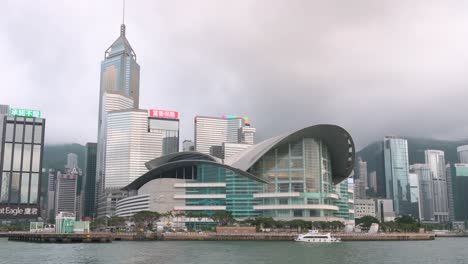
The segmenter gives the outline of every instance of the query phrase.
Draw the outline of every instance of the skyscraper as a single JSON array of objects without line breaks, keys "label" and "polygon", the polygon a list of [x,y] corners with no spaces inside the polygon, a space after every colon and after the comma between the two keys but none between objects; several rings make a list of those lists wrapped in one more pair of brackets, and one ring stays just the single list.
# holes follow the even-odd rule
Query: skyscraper
[{"label": "skyscraper", "polygon": [[461,163],[468,164],[468,145],[463,145],[458,147],[457,146],[457,151],[460,164]]},{"label": "skyscraper", "polygon": [[148,171],[144,163],[164,154],[163,153],[163,140],[166,134],[155,128],[159,125],[159,122],[152,123],[159,120],[149,119],[147,110],[121,110],[110,112],[108,117],[106,159],[105,166],[106,170],[105,183],[105,188],[119,190],[127,185]]},{"label": "skyscraper", "polygon": [[73,153],[68,153],[67,156],[67,163],[65,167],[65,168],[70,169],[74,168],[78,168],[78,158],[77,154]]},{"label": "skyscraper", "polygon": [[86,143],[85,161],[85,165],[83,181],[83,194],[84,198],[83,207],[83,216],[88,217],[93,217],[95,214],[96,180],[96,161],[97,143]]},{"label": "skyscraper", "polygon": [[386,197],[393,200],[394,212],[398,215],[412,215],[409,179],[408,150],[407,141],[408,140],[392,136],[388,136],[384,138],[384,155],[385,173],[386,193]]},{"label": "skyscraper", "polygon": [[233,155],[254,144],[254,140],[255,128],[251,128],[248,117],[226,116],[226,115],[220,118],[199,116],[195,117],[195,150],[202,153],[209,154],[222,159],[226,158],[223,143],[242,144],[244,146],[237,146],[229,145],[229,155]]},{"label": "skyscraper", "polygon": [[75,168],[73,170],[67,173],[63,174],[59,173],[56,179],[56,193],[55,208],[57,214],[61,212],[76,213],[77,197],[77,188],[78,174]]},{"label": "skyscraper", "polygon": [[106,154],[107,138],[107,118],[108,112],[117,110],[130,109],[137,109],[139,105],[139,89],[140,67],[136,61],[136,54],[130,45],[126,37],[126,27],[122,23],[119,37],[114,42],[104,53],[104,59],[101,63],[99,109],[98,129],[97,152],[96,173],[97,189],[98,195],[104,195],[105,185],[104,187]]},{"label": "skyscraper", "polygon": [[40,193],[40,177],[42,170],[42,158],[44,141],[45,119],[41,118],[41,111],[24,109],[8,108],[8,115],[5,114],[6,107],[2,107],[2,114],[0,114],[0,212],[0,219],[17,218],[30,218],[39,216],[39,204],[41,200]]},{"label": "skyscraper", "polygon": [[420,200],[419,179],[418,174],[414,173],[409,173],[410,196],[411,207],[412,211],[411,215],[416,219],[420,219],[421,211]]},{"label": "skyscraper", "polygon": [[425,150],[425,161],[431,171],[433,192],[434,213],[435,221],[442,222],[449,221],[448,196],[447,190],[446,173],[446,169],[444,156],[444,152],[439,150]]},{"label": "skyscraper", "polygon": [[156,134],[162,139],[160,155],[165,155],[180,151],[179,150],[179,112],[175,111],[165,110],[161,110],[150,109],[148,112],[148,125],[149,123],[148,131]]},{"label": "skyscraper", "polygon": [[431,171],[427,164],[414,164],[410,166],[410,171],[418,175],[419,189],[420,220],[425,221],[435,221],[434,214],[434,210],[432,180]]},{"label": "skyscraper", "polygon": [[454,206],[455,220],[460,221],[464,221],[468,220],[468,191],[467,193],[468,187],[468,164],[454,164],[452,171],[453,186],[454,202]]}]

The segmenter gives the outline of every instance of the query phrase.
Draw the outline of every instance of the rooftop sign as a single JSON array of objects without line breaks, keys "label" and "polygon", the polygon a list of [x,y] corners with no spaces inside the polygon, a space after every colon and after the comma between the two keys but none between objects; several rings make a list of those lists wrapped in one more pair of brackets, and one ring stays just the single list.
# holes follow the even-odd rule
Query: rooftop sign
[{"label": "rooftop sign", "polygon": [[241,117],[243,116],[229,115],[223,115],[222,118],[227,119],[232,119],[239,118],[243,119],[246,124],[249,124],[250,122],[248,117],[247,116]]},{"label": "rooftop sign", "polygon": [[12,116],[28,117],[33,118],[40,118],[41,116],[41,111],[37,110],[26,109],[10,108],[9,115]]},{"label": "rooftop sign", "polygon": [[148,112],[149,116],[152,117],[167,119],[179,119],[179,112],[175,111],[167,110],[162,110],[150,109]]}]

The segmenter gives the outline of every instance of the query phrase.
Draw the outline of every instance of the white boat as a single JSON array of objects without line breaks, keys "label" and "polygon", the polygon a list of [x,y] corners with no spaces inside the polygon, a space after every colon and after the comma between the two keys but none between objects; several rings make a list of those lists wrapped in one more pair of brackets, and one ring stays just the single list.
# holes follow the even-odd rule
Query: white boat
[{"label": "white boat", "polygon": [[319,243],[332,243],[341,242],[341,240],[342,239],[331,236],[331,233],[327,233],[323,234],[320,233],[316,230],[309,230],[309,232],[305,234],[301,234],[296,237],[295,240],[297,242]]}]

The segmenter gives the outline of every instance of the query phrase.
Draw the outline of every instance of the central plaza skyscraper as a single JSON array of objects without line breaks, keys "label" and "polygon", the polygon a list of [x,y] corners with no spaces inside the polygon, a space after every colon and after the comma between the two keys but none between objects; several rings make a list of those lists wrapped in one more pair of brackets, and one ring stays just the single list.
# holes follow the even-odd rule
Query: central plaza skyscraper
[{"label": "central plaza skyscraper", "polygon": [[107,125],[108,113],[112,111],[131,109],[138,109],[139,105],[139,89],[140,67],[136,61],[136,54],[130,45],[125,34],[126,27],[122,23],[119,37],[114,42],[105,52],[104,59],[101,63],[100,85],[99,106],[98,134],[97,147],[96,176],[98,199],[103,198],[105,187],[104,185],[106,172],[105,171],[106,156],[107,136]]}]

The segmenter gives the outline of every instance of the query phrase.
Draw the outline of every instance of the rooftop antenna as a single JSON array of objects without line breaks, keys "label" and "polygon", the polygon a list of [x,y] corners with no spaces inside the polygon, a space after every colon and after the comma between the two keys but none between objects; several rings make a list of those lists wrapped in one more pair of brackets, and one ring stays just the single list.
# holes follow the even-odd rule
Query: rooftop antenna
[{"label": "rooftop antenna", "polygon": [[125,14],[125,0],[123,0],[123,4],[122,19],[121,32],[121,36],[125,36],[125,26],[124,22]]},{"label": "rooftop antenna", "polygon": [[125,0],[123,0],[123,9],[122,20],[122,24],[126,24],[124,23],[125,13]]}]

